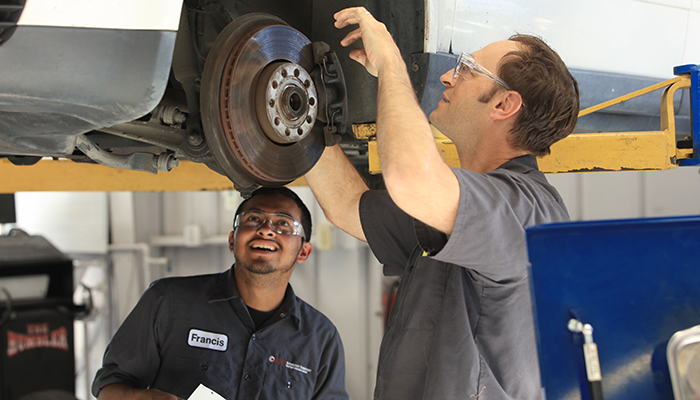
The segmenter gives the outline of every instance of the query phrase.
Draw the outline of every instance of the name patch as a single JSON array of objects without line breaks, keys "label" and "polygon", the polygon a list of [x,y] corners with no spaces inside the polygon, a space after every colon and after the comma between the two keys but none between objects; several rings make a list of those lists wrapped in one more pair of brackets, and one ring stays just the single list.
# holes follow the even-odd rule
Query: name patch
[{"label": "name patch", "polygon": [[227,351],[228,337],[224,334],[208,332],[196,329],[190,329],[188,336],[188,346],[209,349],[219,351]]}]

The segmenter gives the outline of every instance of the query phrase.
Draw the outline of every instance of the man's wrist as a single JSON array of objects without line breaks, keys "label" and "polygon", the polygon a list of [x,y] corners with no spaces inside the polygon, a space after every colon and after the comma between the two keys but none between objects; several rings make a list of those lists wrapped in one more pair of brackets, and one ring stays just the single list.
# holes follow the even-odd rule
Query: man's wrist
[{"label": "man's wrist", "polygon": [[397,51],[391,53],[385,56],[381,64],[377,66],[378,76],[380,76],[386,73],[392,73],[403,72],[407,73],[406,64],[400,53],[398,53],[398,48]]}]

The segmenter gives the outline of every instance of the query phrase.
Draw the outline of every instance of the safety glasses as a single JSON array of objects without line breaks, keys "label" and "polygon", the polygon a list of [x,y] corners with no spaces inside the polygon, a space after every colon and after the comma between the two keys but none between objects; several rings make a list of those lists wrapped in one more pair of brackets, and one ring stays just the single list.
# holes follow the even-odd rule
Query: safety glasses
[{"label": "safety glasses", "polygon": [[458,59],[454,69],[453,78],[456,78],[461,75],[463,76],[468,74],[472,71],[487,77],[493,80],[508,90],[511,90],[507,83],[493,74],[476,62],[472,55],[462,52]]},{"label": "safety glasses", "polygon": [[258,229],[268,221],[274,232],[284,235],[295,235],[300,236],[305,239],[303,226],[290,215],[282,213],[269,213],[258,210],[248,210],[237,215],[234,221],[234,229],[238,228],[253,229]]}]

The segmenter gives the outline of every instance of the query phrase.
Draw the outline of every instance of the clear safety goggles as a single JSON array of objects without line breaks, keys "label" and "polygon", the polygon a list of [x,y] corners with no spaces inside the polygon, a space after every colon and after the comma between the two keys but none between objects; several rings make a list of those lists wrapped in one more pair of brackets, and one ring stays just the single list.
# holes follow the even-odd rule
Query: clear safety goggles
[{"label": "clear safety goggles", "polygon": [[457,61],[453,74],[453,78],[457,78],[459,76],[468,74],[472,71],[487,77],[493,80],[508,90],[511,90],[507,83],[500,78],[490,72],[485,68],[476,62],[472,55],[467,53],[462,52]]},{"label": "clear safety goggles", "polygon": [[303,226],[290,215],[283,213],[269,213],[258,210],[248,210],[237,215],[234,221],[234,229],[241,227],[248,229],[258,229],[267,222],[269,222],[274,231],[279,234],[286,235],[295,235],[300,236],[305,239]]}]

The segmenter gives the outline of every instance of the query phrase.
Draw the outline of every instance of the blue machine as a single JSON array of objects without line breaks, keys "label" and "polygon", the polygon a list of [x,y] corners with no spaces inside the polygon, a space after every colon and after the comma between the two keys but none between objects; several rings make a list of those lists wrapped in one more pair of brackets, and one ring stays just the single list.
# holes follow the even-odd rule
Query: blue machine
[{"label": "blue machine", "polygon": [[[592,342],[597,344],[603,398],[616,400],[673,399],[680,400],[678,382],[672,384],[667,359],[667,346],[674,333],[700,325],[700,217],[684,217],[566,223],[537,226],[526,230],[531,272],[532,292],[543,386],[547,400],[597,399],[601,394],[592,392],[584,360],[584,334],[572,331],[571,320],[593,327]],[[688,341],[690,353],[681,356],[682,362],[681,369],[684,374],[700,365],[700,336]],[[688,393],[700,387],[700,375],[682,377],[685,381],[680,383]],[[692,392],[696,399],[700,399],[700,392]],[[677,362],[675,353],[669,357]]]},{"label": "blue machine", "polygon": [[674,67],[674,74],[678,76],[685,75],[690,75],[691,79],[690,97],[691,117],[691,123],[692,135],[691,140],[693,148],[693,157],[689,159],[682,159],[678,160],[678,165],[683,166],[687,166],[700,165],[700,65],[695,65],[689,64],[680,66]]}]

